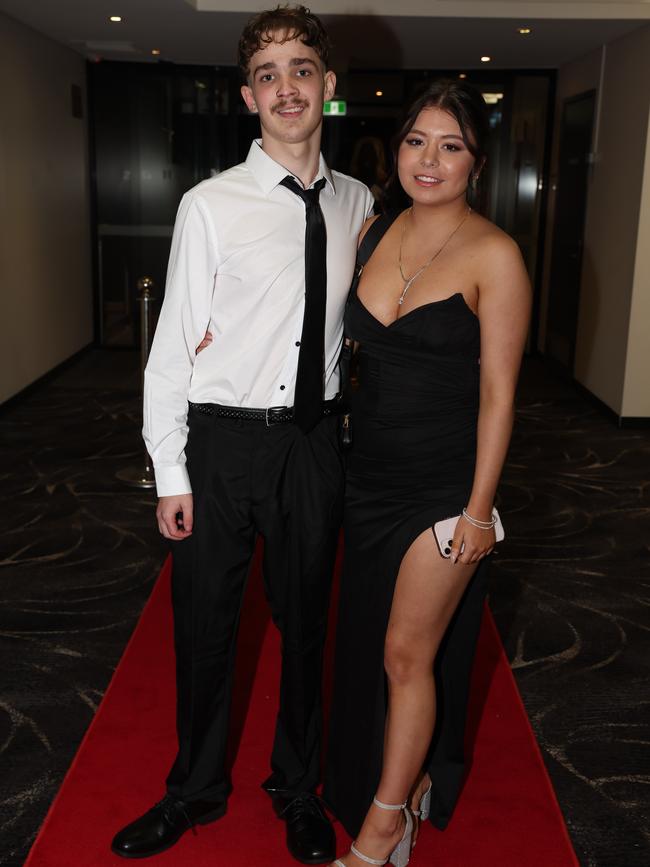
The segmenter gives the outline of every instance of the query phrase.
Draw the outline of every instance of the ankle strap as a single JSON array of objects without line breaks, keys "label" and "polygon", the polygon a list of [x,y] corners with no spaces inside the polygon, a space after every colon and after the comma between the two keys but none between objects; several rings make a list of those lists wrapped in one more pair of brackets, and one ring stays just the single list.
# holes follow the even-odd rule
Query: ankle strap
[{"label": "ankle strap", "polygon": [[388,858],[380,860],[371,858],[365,855],[359,851],[353,842],[349,850],[359,859],[368,864],[373,865],[377,865],[377,867],[382,867],[388,863]]},{"label": "ankle strap", "polygon": [[377,806],[386,810],[402,810],[406,807],[406,803],[395,805],[391,804],[387,804],[378,800],[375,796],[372,802]]}]

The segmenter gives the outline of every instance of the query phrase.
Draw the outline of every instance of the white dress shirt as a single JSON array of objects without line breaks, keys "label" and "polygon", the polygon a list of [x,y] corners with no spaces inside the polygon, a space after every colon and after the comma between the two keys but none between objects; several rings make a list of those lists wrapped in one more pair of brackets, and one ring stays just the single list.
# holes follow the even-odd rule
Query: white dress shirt
[{"label": "white dress shirt", "polygon": [[[167,273],[165,295],[145,374],[143,435],[154,466],[158,496],[170,496],[192,492],[185,463],[188,401],[257,408],[292,406],[303,318],[305,285],[305,206],[301,198],[279,183],[290,173],[263,152],[260,141],[253,142],[245,162],[197,185],[183,196],[176,218]],[[319,198],[327,230],[327,306],[325,330],[325,400],[335,396],[339,387],[338,360],[342,339],[342,317],[354,266],[358,234],[374,203],[370,192],[361,182],[329,169],[321,156],[317,178],[327,179]],[[213,334],[213,343],[197,355],[195,350],[208,328]]]}]

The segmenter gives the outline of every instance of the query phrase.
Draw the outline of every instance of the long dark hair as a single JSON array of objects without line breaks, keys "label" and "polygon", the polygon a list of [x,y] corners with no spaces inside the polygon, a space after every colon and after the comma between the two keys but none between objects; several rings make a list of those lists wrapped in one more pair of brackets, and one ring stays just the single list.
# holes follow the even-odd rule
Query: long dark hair
[{"label": "long dark hair", "polygon": [[439,108],[449,113],[458,123],[464,143],[474,158],[476,167],[482,166],[486,158],[489,132],[488,112],[481,93],[471,85],[462,80],[450,79],[438,79],[428,84],[422,92],[407,107],[403,123],[391,143],[393,162],[392,172],[386,186],[387,197],[393,207],[403,206],[409,201],[399,182],[397,167],[397,159],[399,148],[413,127],[418,116],[423,109],[432,107]]}]

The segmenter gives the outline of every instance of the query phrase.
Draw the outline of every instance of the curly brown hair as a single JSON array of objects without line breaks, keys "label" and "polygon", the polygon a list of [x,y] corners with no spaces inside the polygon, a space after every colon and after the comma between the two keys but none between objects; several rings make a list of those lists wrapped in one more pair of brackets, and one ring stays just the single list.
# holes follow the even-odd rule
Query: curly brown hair
[{"label": "curly brown hair", "polygon": [[[251,59],[255,53],[273,41],[283,42],[299,38],[306,45],[314,49],[326,69],[328,68],[329,51],[331,45],[329,37],[320,19],[303,5],[278,5],[275,9],[262,11],[251,18],[247,23],[240,38],[238,48],[238,64],[244,80],[248,79]],[[276,39],[280,33],[282,38]]]}]

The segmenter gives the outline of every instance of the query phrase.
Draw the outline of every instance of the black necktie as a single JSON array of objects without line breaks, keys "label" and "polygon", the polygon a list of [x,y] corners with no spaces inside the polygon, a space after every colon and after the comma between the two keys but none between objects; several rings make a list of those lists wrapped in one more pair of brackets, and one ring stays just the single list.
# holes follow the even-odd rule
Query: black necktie
[{"label": "black necktie", "polygon": [[324,339],[327,285],[326,262],[326,228],[318,196],[326,182],[323,177],[310,189],[302,189],[293,178],[288,176],[280,182],[304,201],[306,210],[305,254],[305,302],[303,324],[298,361],[294,403],[294,421],[306,434],[323,417],[324,367]]}]

